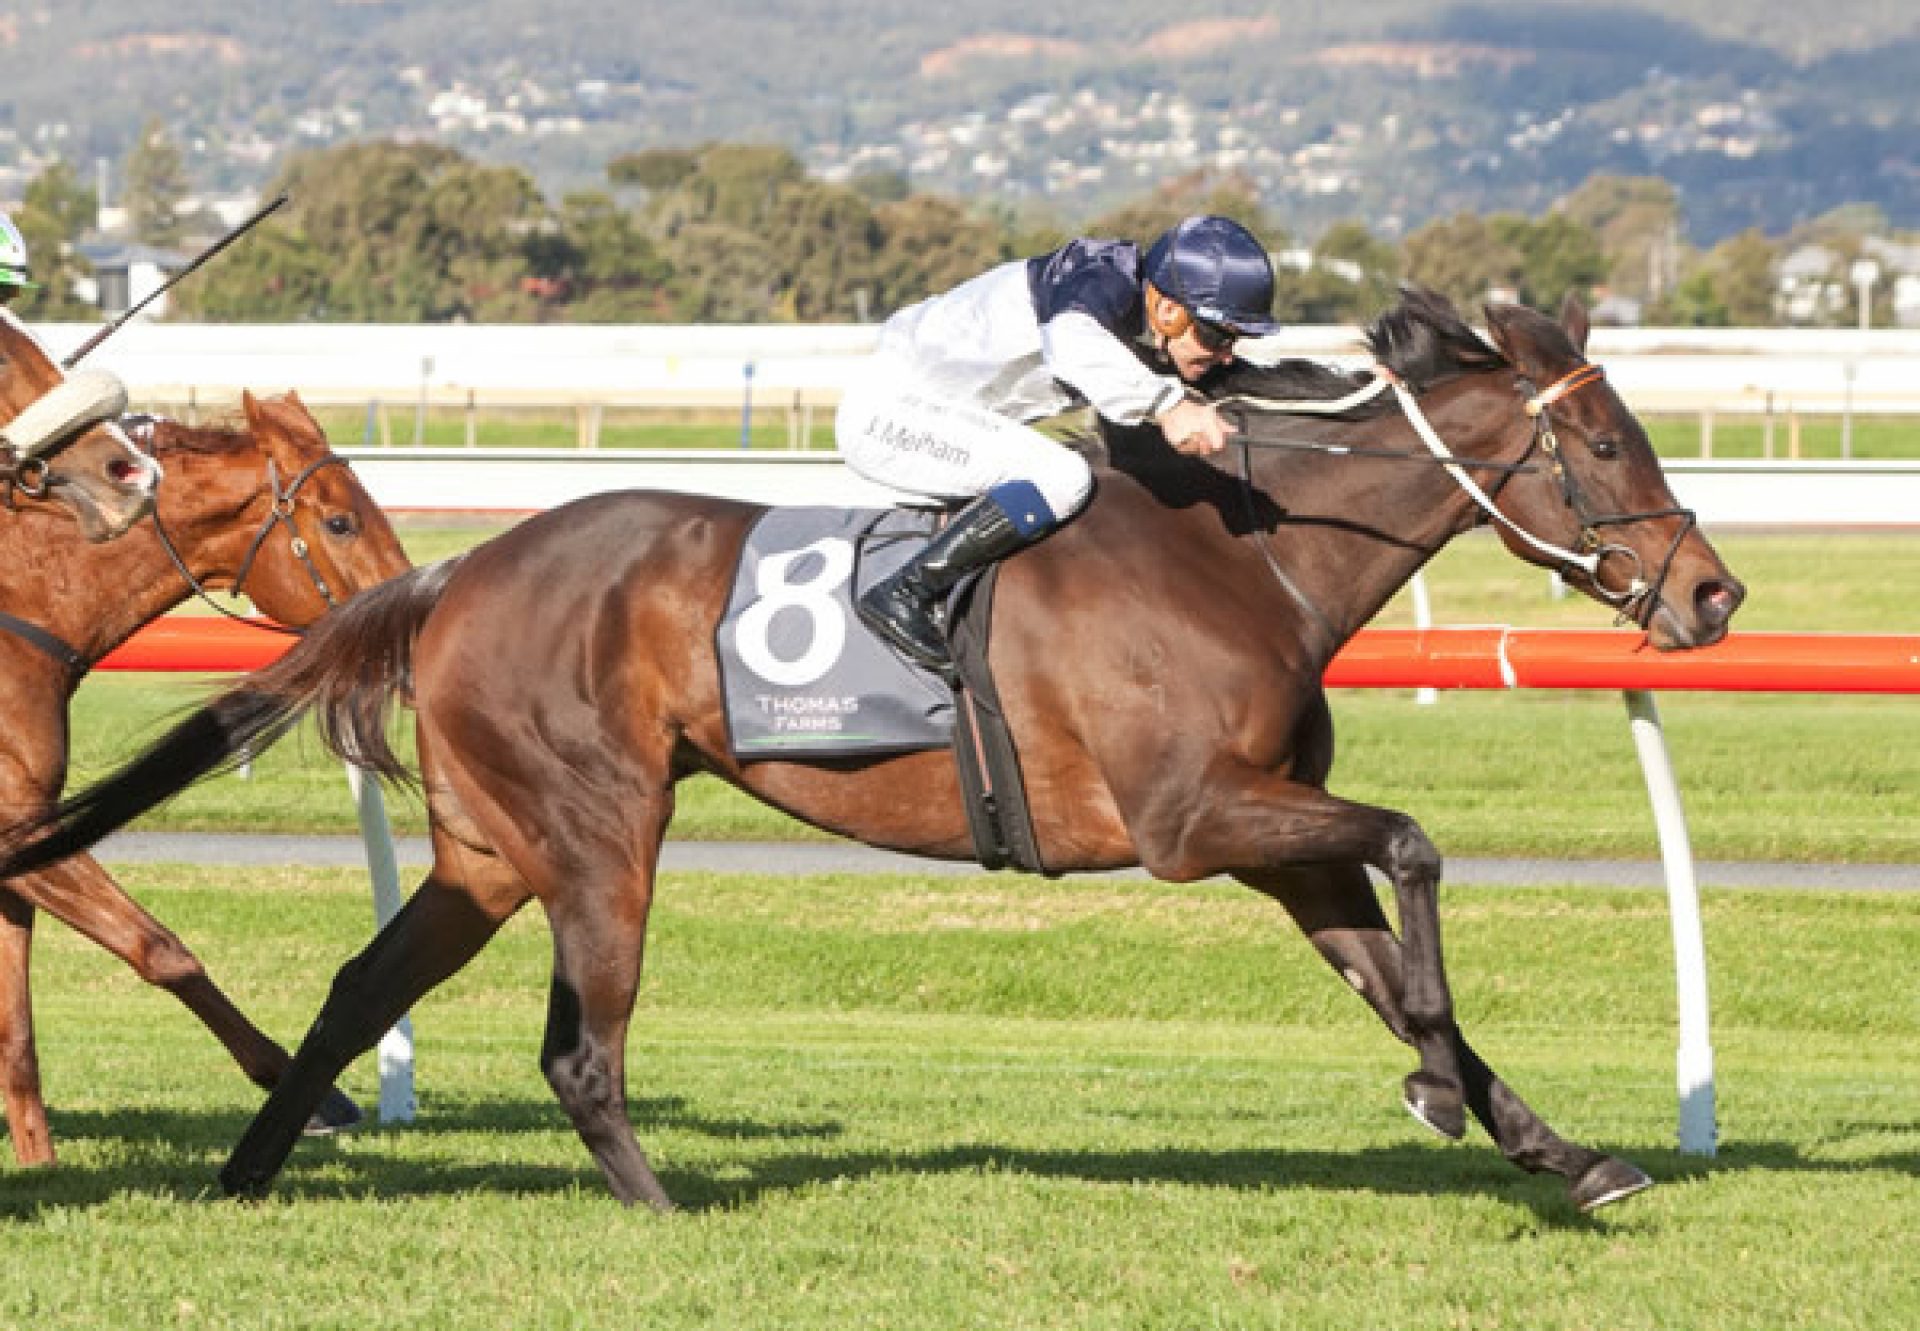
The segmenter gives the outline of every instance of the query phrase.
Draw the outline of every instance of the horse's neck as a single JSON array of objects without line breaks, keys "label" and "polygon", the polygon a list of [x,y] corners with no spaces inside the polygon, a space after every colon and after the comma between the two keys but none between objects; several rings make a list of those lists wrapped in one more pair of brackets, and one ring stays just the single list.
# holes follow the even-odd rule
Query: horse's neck
[{"label": "horse's neck", "polygon": [[126,641],[139,628],[184,601],[190,592],[149,527],[142,526],[111,542],[94,546],[76,537],[45,553],[37,568],[7,579],[4,602],[11,613],[52,633],[89,660],[96,660]]},{"label": "horse's neck", "polygon": [[[1328,653],[1370,621],[1443,545],[1474,524],[1478,510],[1444,468],[1425,459],[1431,457],[1403,415],[1395,413],[1359,421],[1289,420],[1284,431],[1289,439],[1397,452],[1422,460],[1400,462],[1358,457],[1253,449],[1254,476],[1274,518],[1242,539],[1264,543],[1273,562],[1332,633]],[[1487,422],[1463,403],[1469,385],[1438,390],[1424,407],[1435,430],[1463,457],[1483,449]]]}]

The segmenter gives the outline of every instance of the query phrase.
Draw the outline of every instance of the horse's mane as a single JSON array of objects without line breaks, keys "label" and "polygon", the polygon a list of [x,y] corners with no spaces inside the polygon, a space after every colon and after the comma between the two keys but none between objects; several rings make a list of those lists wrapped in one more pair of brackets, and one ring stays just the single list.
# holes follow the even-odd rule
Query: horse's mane
[{"label": "horse's mane", "polygon": [[[1502,354],[1470,328],[1445,296],[1419,285],[1402,286],[1399,301],[1365,328],[1362,341],[1377,363],[1385,366],[1417,393],[1458,374],[1504,367],[1508,362]],[[1236,360],[1201,385],[1212,396],[1242,394],[1277,401],[1327,401],[1341,398],[1373,380],[1370,370],[1346,371],[1312,360],[1288,359],[1264,366]],[[1395,409],[1390,398],[1377,397],[1342,414],[1345,419],[1364,419]]]},{"label": "horse's mane", "polygon": [[198,425],[191,426],[172,418],[159,416],[142,416],[128,419],[128,434],[155,457],[163,460],[169,454],[190,453],[199,455],[224,456],[254,448],[252,432],[243,417],[236,414]]},{"label": "horse's mane", "polygon": [[1377,362],[1386,366],[1418,392],[1454,375],[1506,367],[1509,360],[1469,326],[1445,297],[1423,286],[1402,286],[1400,303],[1377,318],[1365,331],[1364,340]]}]

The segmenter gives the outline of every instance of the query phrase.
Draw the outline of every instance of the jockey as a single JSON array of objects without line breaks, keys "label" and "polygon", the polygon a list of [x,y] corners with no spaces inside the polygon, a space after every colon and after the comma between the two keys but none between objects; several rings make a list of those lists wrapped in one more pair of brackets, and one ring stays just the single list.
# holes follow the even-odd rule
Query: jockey
[{"label": "jockey", "polygon": [[[116,420],[126,409],[128,397],[123,383],[109,372],[90,369],[69,373],[45,393],[0,427],[0,447],[10,448],[16,458],[27,458],[56,446],[91,425]],[[14,313],[4,308],[23,291],[37,285],[30,281],[27,249],[20,231],[8,215],[0,212],[0,316],[27,332]],[[41,346],[48,360],[58,365],[58,359]]]},{"label": "jockey", "polygon": [[906,655],[936,671],[948,666],[942,599],[964,576],[1038,540],[1080,512],[1090,497],[1093,476],[1082,456],[1031,428],[1031,423],[1083,404],[1119,425],[1153,422],[1176,450],[1196,456],[1219,452],[1231,429],[1212,406],[1186,390],[1210,370],[1231,361],[1236,338],[1272,334],[1273,271],[1265,249],[1247,229],[1222,216],[1194,216],[1169,229],[1143,255],[1130,242],[1080,238],[1044,256],[1002,264],[958,287],[898,312],[884,324],[874,359],[843,399],[835,423],[839,451],[854,472],[893,488],[942,500],[970,500],[915,558],[859,598],[858,613],[871,629]]},{"label": "jockey", "polygon": [[29,279],[28,254],[24,239],[17,227],[6,214],[0,212],[0,305],[7,305],[22,292],[35,286]]}]

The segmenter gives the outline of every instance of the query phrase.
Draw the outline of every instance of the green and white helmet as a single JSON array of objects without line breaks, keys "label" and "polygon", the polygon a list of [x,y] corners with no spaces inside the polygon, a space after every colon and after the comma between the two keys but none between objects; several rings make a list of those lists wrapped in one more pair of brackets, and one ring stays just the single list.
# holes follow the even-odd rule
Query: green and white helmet
[{"label": "green and white helmet", "polygon": [[29,264],[27,247],[21,233],[10,217],[0,212],[0,288],[27,288],[34,285],[29,279]]}]

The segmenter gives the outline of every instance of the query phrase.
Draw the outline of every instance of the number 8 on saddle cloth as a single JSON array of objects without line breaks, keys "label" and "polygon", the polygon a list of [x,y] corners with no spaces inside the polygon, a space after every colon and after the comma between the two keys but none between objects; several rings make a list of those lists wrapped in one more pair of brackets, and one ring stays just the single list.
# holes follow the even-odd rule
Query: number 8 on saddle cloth
[{"label": "number 8 on saddle cloth", "polygon": [[953,694],[942,679],[903,659],[861,625],[852,605],[858,594],[905,563],[932,533],[934,514],[914,510],[792,507],[771,509],[748,533],[716,641],[732,750],[740,760],[893,753],[950,746],[954,721]]}]

